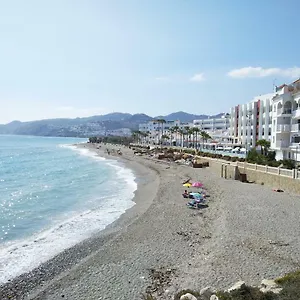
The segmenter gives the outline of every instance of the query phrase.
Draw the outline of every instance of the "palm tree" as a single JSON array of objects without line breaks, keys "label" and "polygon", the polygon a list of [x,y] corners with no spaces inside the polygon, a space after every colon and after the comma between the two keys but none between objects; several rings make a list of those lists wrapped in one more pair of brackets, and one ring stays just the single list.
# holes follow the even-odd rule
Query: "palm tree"
[{"label": "palm tree", "polygon": [[177,145],[178,134],[180,129],[178,125],[177,125],[173,127],[174,133],[176,133],[176,139],[175,137],[176,141],[176,147]]},{"label": "palm tree", "polygon": [[170,137],[168,135],[164,134],[161,136],[162,145],[163,143],[163,141],[168,140]]},{"label": "palm tree", "polygon": [[261,154],[263,155],[267,155],[268,151],[268,150],[270,147],[270,142],[264,139],[260,139],[262,140],[258,140],[256,143],[256,145],[260,146],[261,148]]},{"label": "palm tree", "polygon": [[188,131],[188,136],[189,140],[191,140],[191,136],[193,136],[192,145],[193,149],[194,147],[194,133],[193,128],[190,128]]},{"label": "palm tree", "polygon": [[169,128],[170,137],[169,135],[170,141],[170,145],[172,145],[173,135],[175,132],[175,131],[174,127],[173,127]]},{"label": "palm tree", "polygon": [[203,131],[202,130],[200,134],[203,142],[203,149],[204,147],[204,142],[207,142],[209,138],[210,140],[211,138],[211,137],[207,132]]},{"label": "palm tree", "polygon": [[[189,126],[185,126],[184,129],[184,136],[188,137],[186,138],[188,139],[189,132],[190,128]],[[188,147],[188,143],[187,141],[187,145]]]},{"label": "palm tree", "polygon": [[138,130],[133,130],[132,133],[132,138],[137,142],[135,143],[139,143],[141,141],[141,137],[142,137],[144,133]]},{"label": "palm tree", "polygon": [[[194,141],[194,147],[197,151],[198,145],[198,134],[200,131],[201,130],[197,127],[194,127],[193,130],[193,137],[195,133],[195,138],[196,138]],[[195,142],[196,140],[196,148],[195,146]]]},{"label": "palm tree", "polygon": [[[164,119],[158,119],[155,121],[159,124],[161,124],[161,139],[164,133],[164,125],[162,125],[166,123],[166,120]],[[162,140],[159,142],[162,143]]]},{"label": "palm tree", "polygon": [[183,147],[184,136],[185,132],[183,129],[179,129],[178,132],[181,138],[181,145],[179,146]]}]

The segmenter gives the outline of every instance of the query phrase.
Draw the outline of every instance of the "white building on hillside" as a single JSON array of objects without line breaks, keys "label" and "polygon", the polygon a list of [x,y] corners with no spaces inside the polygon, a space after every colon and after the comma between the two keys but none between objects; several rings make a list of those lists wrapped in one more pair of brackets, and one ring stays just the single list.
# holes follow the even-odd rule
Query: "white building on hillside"
[{"label": "white building on hillside", "polygon": [[250,102],[246,104],[238,105],[230,109],[230,132],[229,134],[234,144],[240,144],[248,150],[256,146],[256,142],[261,139],[267,140],[271,142],[271,138],[272,130],[271,126],[272,122],[272,100],[274,93],[262,95],[256,97]]}]

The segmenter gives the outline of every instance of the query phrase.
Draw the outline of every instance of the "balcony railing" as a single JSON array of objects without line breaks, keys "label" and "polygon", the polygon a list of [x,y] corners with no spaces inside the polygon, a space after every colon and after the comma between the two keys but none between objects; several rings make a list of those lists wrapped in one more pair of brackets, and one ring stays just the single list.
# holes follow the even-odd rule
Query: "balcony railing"
[{"label": "balcony railing", "polygon": [[276,132],[282,133],[283,132],[290,132],[291,130],[291,126],[288,124],[277,124]]},{"label": "balcony railing", "polygon": [[296,119],[300,118],[300,108],[297,109],[292,112],[292,117],[294,118],[298,118]]},{"label": "balcony railing", "polygon": [[300,130],[300,124],[293,124],[291,127],[291,131],[294,132],[299,132]]},{"label": "balcony railing", "polygon": [[287,109],[281,108],[277,110],[277,116],[282,115],[291,115],[292,114],[292,110],[291,109]]}]

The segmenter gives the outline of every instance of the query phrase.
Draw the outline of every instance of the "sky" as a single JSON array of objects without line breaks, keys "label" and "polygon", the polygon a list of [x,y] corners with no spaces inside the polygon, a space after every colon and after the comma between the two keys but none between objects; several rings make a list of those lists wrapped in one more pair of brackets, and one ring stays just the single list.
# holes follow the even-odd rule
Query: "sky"
[{"label": "sky", "polygon": [[274,0],[97,0],[5,0],[0,1],[0,123],[7,123],[14,120],[24,121],[60,117],[74,118],[115,112],[144,113],[152,116],[168,114],[179,110],[197,114],[213,114],[229,111],[230,107],[250,101],[255,96],[273,91],[273,86],[291,82],[300,77],[300,64],[299,57],[300,41],[298,37],[300,0],[289,0],[285,2]]}]

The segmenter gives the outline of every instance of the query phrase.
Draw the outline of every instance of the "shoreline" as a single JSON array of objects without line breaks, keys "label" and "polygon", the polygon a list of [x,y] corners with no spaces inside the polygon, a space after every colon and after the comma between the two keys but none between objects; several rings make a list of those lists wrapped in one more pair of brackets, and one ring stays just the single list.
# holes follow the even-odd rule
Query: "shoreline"
[{"label": "shoreline", "polygon": [[[139,195],[147,192],[154,193],[159,183],[158,178],[155,172],[149,174],[148,169],[143,166],[132,161],[111,155],[110,156],[100,149],[96,149],[92,144],[81,143],[73,145],[79,148],[85,148],[106,159],[117,161],[124,167],[129,169],[133,172],[137,186],[132,199],[134,205],[126,210],[120,217],[113,222],[109,224],[103,229],[84,240],[60,252],[53,257],[42,263],[37,267],[30,271],[10,279],[5,283],[0,285],[0,299],[25,299],[25,294],[34,289],[36,286],[43,285],[45,281],[50,281],[54,278],[65,272],[96,251],[108,240],[114,238],[122,228],[128,225],[134,218],[143,213],[151,203],[151,196],[148,201],[141,203],[137,200],[141,198]],[[142,182],[136,178],[144,178]]]},{"label": "shoreline", "polygon": [[[131,150],[122,147],[123,157],[108,155],[106,158],[119,160],[130,168],[139,167],[141,179],[135,195],[136,204],[98,235],[60,254],[61,259],[55,258],[31,278],[12,282],[10,287],[17,292],[26,287],[27,294],[9,299],[60,299],[63,295],[64,299],[122,299],[140,299],[141,293],[147,290],[151,292],[159,299],[173,299],[174,293],[187,288],[199,290],[207,285],[219,289],[227,288],[239,280],[244,280],[247,284],[256,285],[263,279],[273,279],[300,267],[300,238],[297,234],[300,230],[298,218],[300,211],[300,202],[297,196],[286,193],[275,193],[265,186],[246,184],[237,181],[222,179],[209,168],[197,169],[156,160],[143,156],[135,156]],[[208,208],[193,211],[185,206],[186,200],[181,197],[183,190],[182,181],[188,177],[203,183],[210,195]],[[158,286],[152,276],[153,272],[157,274],[164,274],[164,281]],[[96,144],[83,146],[96,148]],[[148,178],[149,183],[142,181]]]}]

